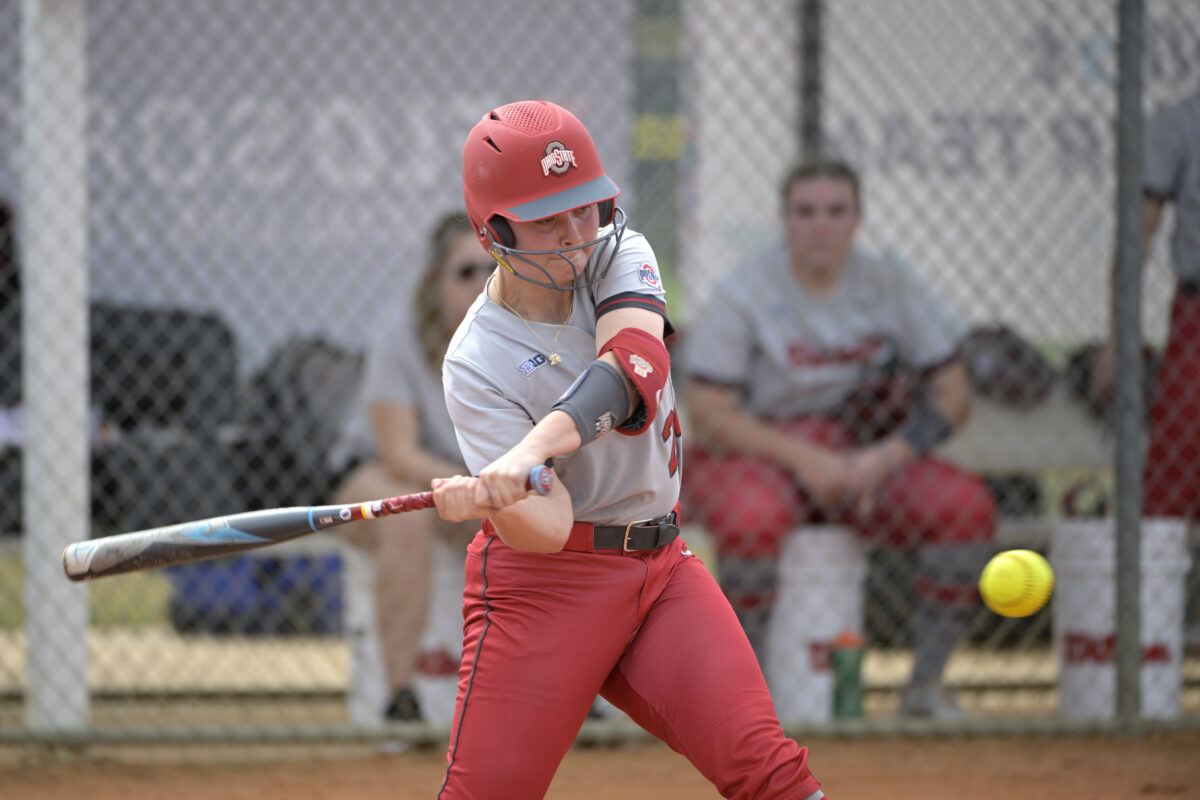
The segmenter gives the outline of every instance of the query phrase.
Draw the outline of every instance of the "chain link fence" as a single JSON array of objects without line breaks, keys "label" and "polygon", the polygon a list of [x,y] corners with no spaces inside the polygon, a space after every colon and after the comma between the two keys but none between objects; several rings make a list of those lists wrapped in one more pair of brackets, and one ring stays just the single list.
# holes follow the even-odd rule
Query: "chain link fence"
[{"label": "chain link fence", "polygon": [[[923,275],[949,311],[967,331],[963,349],[976,389],[971,420],[941,453],[985,482],[997,513],[990,549],[1029,548],[1050,555],[1058,544],[1060,584],[1054,604],[1026,619],[1003,619],[980,606],[966,623],[948,610],[922,609],[921,590],[938,570],[930,547],[859,546],[831,529],[801,532],[766,552],[768,576],[756,575],[754,533],[725,543],[736,558],[719,564],[743,570],[725,585],[745,599],[744,619],[760,618],[765,605],[768,677],[786,685],[794,713],[821,720],[830,716],[828,654],[841,627],[863,628],[867,637],[868,708],[894,710],[911,676],[929,650],[927,673],[936,672],[938,636],[956,636],[959,646],[942,673],[946,686],[959,689],[961,706],[1078,718],[1112,714],[1112,665],[1113,649],[1111,533],[1104,534],[1113,507],[1114,411],[1090,390],[1090,365],[1109,325],[1109,278],[1115,244],[1117,9],[1112,4],[812,3],[789,6],[761,24],[777,35],[752,35],[742,26],[720,25],[726,10],[716,5],[692,18],[691,33],[721,58],[696,57],[690,122],[696,129],[684,266],[691,310],[725,269],[780,234],[778,187],[785,167],[799,152],[822,150],[847,159],[863,176],[864,244]],[[1196,541],[1174,525],[1162,545],[1171,556],[1143,553],[1144,643],[1171,676],[1195,647],[1196,579],[1185,566]],[[1148,110],[1196,91],[1197,22],[1193,8],[1148,2],[1145,15],[1143,99]],[[1162,235],[1150,254],[1143,302],[1150,377],[1166,334],[1173,280]],[[1175,717],[1187,693],[1173,676],[1141,698],[1148,715]],[[834,587],[861,586],[862,595],[836,613],[825,595],[804,602],[795,587],[807,581]],[[796,36],[797,25],[816,16],[821,35]],[[978,495],[960,496],[960,519],[969,516]],[[796,690],[794,676],[807,668],[816,681]],[[975,576],[987,554],[962,555]],[[922,634],[932,612],[947,623]],[[797,640],[811,644],[778,654],[779,645]],[[1063,526],[1064,517],[1099,517]],[[987,526],[962,538],[987,536]]]},{"label": "chain link fence", "polygon": [[[353,592],[342,543],[328,534],[250,554],[77,585],[63,579],[58,554],[71,541],[241,510],[329,502],[337,477],[327,462],[361,376],[364,345],[379,313],[412,299],[432,222],[461,205],[460,158],[463,136],[484,110],[518,98],[547,97],[572,109],[590,128],[634,224],[655,243],[682,343],[723,275],[782,234],[778,186],[791,163],[819,152],[846,158],[862,175],[862,244],[925,279],[959,329],[973,387],[972,418],[938,453],[976,481],[995,516],[957,578],[972,585],[987,554],[1016,547],[1046,553],[1059,572],[1054,601],[1028,618],[1000,618],[972,598],[949,619],[930,617],[919,601],[929,584],[928,541],[897,546],[815,517],[776,525],[760,655],[787,726],[835,726],[833,654],[839,633],[863,637],[864,718],[882,731],[905,723],[902,699],[914,669],[933,669],[974,727],[1056,728],[1115,716],[1113,512],[1131,490],[1114,480],[1115,411],[1088,389],[1091,358],[1109,331],[1109,277],[1116,247],[1118,12],[1116,3],[970,0],[840,1],[625,0],[606,4],[446,3],[0,0],[0,482],[0,737],[2,741],[399,735],[348,714],[357,651],[342,619]],[[1200,720],[1200,597],[1195,534],[1172,511],[1142,530],[1142,714],[1149,719]],[[1200,88],[1200,8],[1187,0],[1148,0],[1144,8],[1142,103],[1147,114]],[[1165,240],[1175,212],[1169,204],[1147,259],[1142,307],[1148,366],[1143,396],[1153,403],[1175,288]],[[733,597],[756,569],[693,514],[684,532]],[[431,626],[455,627],[454,554],[438,556]],[[435,664],[421,690],[436,705],[454,682]],[[949,662],[920,668],[922,646],[947,653]],[[934,714],[934,725],[955,726],[964,717]]]}]

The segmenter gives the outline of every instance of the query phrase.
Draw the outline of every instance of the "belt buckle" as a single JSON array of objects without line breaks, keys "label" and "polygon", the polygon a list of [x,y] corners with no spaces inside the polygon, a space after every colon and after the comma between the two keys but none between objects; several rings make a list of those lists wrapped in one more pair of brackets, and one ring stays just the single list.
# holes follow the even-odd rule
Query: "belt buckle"
[{"label": "belt buckle", "polygon": [[622,546],[622,551],[627,553],[635,551],[630,548],[629,543],[631,533],[631,529],[635,526],[643,524],[646,521],[634,521],[626,525]]},{"label": "belt buckle", "polygon": [[654,547],[648,549],[655,549],[659,547],[659,542],[662,538],[662,523],[661,519],[638,519],[638,522],[632,522],[625,526],[625,538],[620,544],[620,549],[626,553],[635,553],[640,552],[629,546],[630,531],[643,525],[653,525],[658,532],[654,537]]}]

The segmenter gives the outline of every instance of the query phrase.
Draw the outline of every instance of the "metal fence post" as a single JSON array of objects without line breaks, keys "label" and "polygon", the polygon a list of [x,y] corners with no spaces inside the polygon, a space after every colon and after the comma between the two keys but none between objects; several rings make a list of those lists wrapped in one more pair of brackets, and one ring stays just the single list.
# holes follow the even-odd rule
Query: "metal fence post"
[{"label": "metal fence post", "polygon": [[1116,198],[1117,240],[1113,294],[1114,333],[1117,347],[1116,426],[1115,464],[1117,485],[1116,610],[1117,718],[1125,729],[1135,724],[1140,712],[1140,679],[1141,657],[1140,630],[1140,548],[1143,486],[1142,477],[1143,458],[1141,444],[1144,422],[1142,388],[1141,322],[1142,280],[1142,111],[1141,104],[1144,12],[1142,0],[1121,0],[1119,7],[1118,57],[1119,61],[1116,136],[1117,193]]},{"label": "metal fence post", "polygon": [[802,157],[809,158],[818,156],[823,148],[822,133],[822,83],[821,62],[822,40],[822,0],[801,0],[799,9],[800,75],[800,140]]},{"label": "metal fence post", "polygon": [[22,10],[22,92],[25,108],[23,131],[26,150],[21,197],[25,207],[22,243],[24,255],[24,333],[24,401],[28,433],[24,456],[25,563],[28,648],[26,715],[33,729],[83,729],[89,722],[87,667],[88,591],[66,582],[58,559],[67,542],[89,537],[88,471],[87,197],[85,8],[82,0],[26,0]]},{"label": "metal fence post", "polygon": [[685,145],[679,78],[679,60],[682,35],[679,2],[675,0],[639,0],[637,7],[637,46],[635,76],[637,114],[633,154],[636,164],[637,205],[634,226],[654,243],[660,269],[665,276],[677,275],[679,257],[678,235],[680,218],[677,193],[680,179],[680,162]]}]

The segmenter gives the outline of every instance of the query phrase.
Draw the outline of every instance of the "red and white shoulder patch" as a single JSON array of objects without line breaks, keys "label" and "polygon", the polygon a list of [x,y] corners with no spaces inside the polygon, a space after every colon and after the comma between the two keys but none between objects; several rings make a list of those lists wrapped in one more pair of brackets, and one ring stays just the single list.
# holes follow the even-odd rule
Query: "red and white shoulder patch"
[{"label": "red and white shoulder patch", "polygon": [[642,283],[656,289],[661,285],[659,277],[653,267],[649,264],[643,264],[639,269],[639,277]]}]

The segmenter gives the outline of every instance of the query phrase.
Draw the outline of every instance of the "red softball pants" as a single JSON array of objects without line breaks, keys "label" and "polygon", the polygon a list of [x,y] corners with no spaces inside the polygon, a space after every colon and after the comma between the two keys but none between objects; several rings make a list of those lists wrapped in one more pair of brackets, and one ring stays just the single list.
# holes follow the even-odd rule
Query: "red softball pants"
[{"label": "red softball pants", "polygon": [[1149,419],[1150,439],[1144,471],[1145,514],[1154,517],[1179,517],[1195,519],[1200,511],[1200,410],[1200,295],[1177,291],[1172,303],[1168,345],[1157,370],[1156,392]]},{"label": "red softball pants", "polygon": [[598,692],[695,765],[726,798],[819,798],[819,784],[807,768],[807,750],[784,735],[759,666],[732,610],[704,565],[687,551],[682,538],[655,551],[539,554],[512,550],[499,539],[481,532],[468,549],[464,601],[464,642],[457,706],[450,739],[446,777],[438,798],[504,798],[508,800],[543,797],[563,756],[568,752]]},{"label": "red softball pants", "polygon": [[[979,478],[946,461],[926,456],[902,468],[882,487],[871,515],[865,518],[847,512],[834,519],[823,516],[790,473],[771,462],[736,454],[713,454],[695,446],[686,452],[684,479],[685,508],[708,528],[721,552],[748,558],[778,557],[783,538],[793,527],[820,519],[851,525],[872,541],[896,547],[910,547],[925,543],[963,543],[990,540],[995,528],[995,504],[989,489]],[[833,420],[808,418],[779,423],[780,435],[800,437],[838,450],[853,446],[850,428]]]}]

